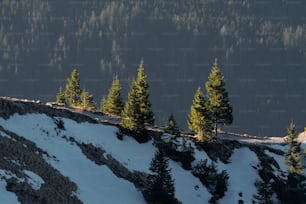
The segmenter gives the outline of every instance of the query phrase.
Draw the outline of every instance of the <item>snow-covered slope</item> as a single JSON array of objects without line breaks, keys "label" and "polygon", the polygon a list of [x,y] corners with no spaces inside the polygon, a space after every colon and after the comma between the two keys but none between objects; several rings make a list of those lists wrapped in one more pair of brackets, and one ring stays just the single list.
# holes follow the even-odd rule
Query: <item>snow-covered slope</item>
[{"label": "snow-covered slope", "polygon": [[[42,113],[30,113],[21,115],[17,114],[12,115],[6,119],[0,117],[0,124],[3,128],[0,138],[14,142],[18,140],[17,136],[33,142],[38,148],[44,151],[41,155],[46,162],[77,186],[77,189],[71,192],[71,196],[75,196],[80,202],[93,204],[97,203],[146,203],[141,192],[131,180],[118,175],[113,168],[103,163],[98,163],[85,154],[80,145],[91,145],[104,151],[102,157],[111,158],[118,162],[131,173],[139,172],[150,173],[149,169],[150,163],[157,149],[152,140],[146,143],[140,144],[132,137],[124,136],[122,140],[118,139],[116,133],[119,128],[99,123],[80,122],[67,118],[56,116],[52,117]],[[224,170],[229,174],[228,189],[224,197],[220,199],[219,203],[237,203],[240,199],[247,203],[252,203],[253,196],[256,192],[255,181],[259,179],[258,170],[260,163],[258,156],[249,147],[241,146],[234,149],[227,163],[217,159],[216,163],[219,171]],[[175,196],[180,202],[190,204],[207,203],[212,195],[199,179],[193,175],[191,170],[185,170],[180,163],[170,160],[169,165],[175,184]],[[15,178],[19,182],[27,182],[33,191],[38,191],[49,182],[45,176],[41,175],[39,170],[26,169],[17,158],[9,161],[24,172],[23,176],[14,174],[10,169],[0,168],[0,203],[15,203],[24,202],[14,191],[7,188],[9,178]],[[194,149],[194,157],[193,166],[202,160],[207,159],[210,163],[211,159],[204,150],[197,149],[192,141],[187,141]],[[283,156],[264,150],[266,155],[274,157],[280,168],[275,168],[275,175],[279,175],[287,168],[282,164]],[[63,127],[58,127],[58,121],[63,121]],[[284,146],[270,146],[281,150]],[[179,146],[183,139],[178,139]],[[9,134],[11,131],[16,137]],[[23,145],[25,149],[30,147]]]}]

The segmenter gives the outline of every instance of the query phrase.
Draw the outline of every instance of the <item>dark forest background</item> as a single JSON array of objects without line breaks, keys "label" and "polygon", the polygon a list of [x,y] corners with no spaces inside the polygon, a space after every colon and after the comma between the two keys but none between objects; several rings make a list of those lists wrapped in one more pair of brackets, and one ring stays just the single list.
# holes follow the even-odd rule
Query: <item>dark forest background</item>
[{"label": "dark forest background", "polygon": [[182,128],[186,130],[186,120],[196,88],[204,85],[214,59],[218,57],[220,67],[225,76],[227,87],[234,110],[234,124],[227,130],[263,135],[282,135],[286,133],[286,126],[293,119],[297,125],[298,130],[302,131],[306,123],[305,117],[306,113],[306,69],[305,65],[306,49],[306,2],[302,0],[227,0],[177,0],[173,1],[157,0],[116,0],[112,1],[92,0],[83,1],[61,0],[1,0],[0,5],[0,94],[6,96],[39,99],[45,102],[54,100],[59,87],[64,85],[73,68],[79,69],[82,87],[94,94],[98,106],[102,96],[107,94],[113,75],[117,73],[122,83],[125,99],[129,89],[129,85],[136,73],[139,62],[143,57],[150,88],[150,97],[158,124],[162,126],[172,112]]}]

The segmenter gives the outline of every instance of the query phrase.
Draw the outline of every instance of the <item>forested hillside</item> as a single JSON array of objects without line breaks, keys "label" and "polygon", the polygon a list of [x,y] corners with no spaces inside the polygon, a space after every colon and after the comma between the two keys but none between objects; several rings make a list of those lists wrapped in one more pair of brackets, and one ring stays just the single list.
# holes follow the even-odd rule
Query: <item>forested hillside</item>
[{"label": "forested hillside", "polygon": [[77,68],[84,78],[85,88],[98,97],[106,96],[113,77],[116,72],[123,83],[124,98],[127,98],[127,92],[140,60],[143,59],[150,84],[152,107],[157,116],[157,123],[164,123],[169,114],[173,112],[182,128],[186,128],[187,113],[195,89],[206,81],[213,60],[217,57],[224,74],[232,103],[235,119],[230,130],[265,135],[280,135],[283,131],[278,127],[285,127],[291,119],[295,119],[298,129],[304,128],[305,100],[305,54],[306,39],[305,14],[306,5],[305,1],[292,1],[210,0],[169,1],[157,0],[78,1],[72,0],[63,1],[57,0],[2,0],[0,4],[0,91],[2,95],[37,98],[46,101],[53,101],[59,86],[63,85],[72,69]]}]

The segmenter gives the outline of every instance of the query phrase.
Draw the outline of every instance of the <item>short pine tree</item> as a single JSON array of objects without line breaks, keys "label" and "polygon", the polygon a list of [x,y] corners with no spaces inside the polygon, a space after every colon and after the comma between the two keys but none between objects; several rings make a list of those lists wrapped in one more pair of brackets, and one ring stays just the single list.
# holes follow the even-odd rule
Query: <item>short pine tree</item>
[{"label": "short pine tree", "polygon": [[142,59],[141,62],[139,65],[136,83],[137,91],[137,97],[139,101],[140,109],[142,117],[143,117],[144,123],[151,124],[151,125],[154,124],[154,114],[152,110],[151,109],[151,103],[149,100],[149,91],[148,93],[149,86],[147,80],[147,76],[145,75],[143,61]]},{"label": "short pine tree", "polygon": [[200,141],[209,140],[211,140],[211,135],[212,127],[209,110],[207,108],[207,104],[205,100],[204,96],[200,87],[198,87],[193,100],[193,105],[192,103],[191,109],[188,120],[188,126],[189,130],[196,132],[197,136]]},{"label": "short pine tree", "polygon": [[285,186],[284,186],[281,200],[285,203],[301,203],[305,202],[306,198],[306,178],[304,174],[304,168],[301,159],[301,149],[300,145],[301,145],[297,140],[297,135],[295,132],[295,126],[292,121],[288,129],[288,144],[290,145],[290,149],[285,154],[285,163],[288,167],[288,171],[285,180]]},{"label": "short pine tree", "polygon": [[141,114],[140,107],[137,95],[137,85],[135,81],[133,81],[128,95],[128,99],[126,103],[125,104],[124,109],[122,113],[122,121],[121,125],[125,128],[137,133],[142,133],[146,130],[145,129],[143,118]]},{"label": "short pine tree", "polygon": [[78,71],[75,69],[74,69],[71,74],[71,77],[67,79],[66,89],[65,92],[65,96],[66,102],[67,102],[69,106],[77,106],[79,105],[81,101],[80,97],[81,93],[80,84],[80,80]]},{"label": "short pine tree", "polygon": [[148,202],[151,203],[168,203],[166,204],[178,203],[177,200],[174,195],[175,192],[174,181],[171,176],[171,172],[170,174],[171,169],[169,169],[168,164],[168,159],[166,159],[164,153],[161,151],[157,151],[154,158],[152,160],[150,165],[150,169],[152,173],[148,177],[148,186],[145,192],[145,196]]},{"label": "short pine tree", "polygon": [[117,75],[116,75],[113,80],[111,88],[110,87],[109,92],[107,97],[103,102],[103,98],[102,100],[101,107],[101,112],[114,115],[120,116],[123,109],[123,102],[121,94],[121,87],[120,82]]},{"label": "short pine tree", "polygon": [[209,106],[208,106],[211,113],[212,123],[213,121],[215,132],[215,136],[217,136],[217,134],[218,124],[223,125],[228,125],[232,123],[233,121],[232,108],[230,104],[228,94],[225,88],[225,86],[224,77],[219,68],[217,59],[215,59],[215,61],[212,67],[211,72],[209,75],[208,80],[205,84],[206,89],[208,97],[208,102]]},{"label": "short pine tree", "polygon": [[300,175],[304,174],[303,163],[302,165],[301,154],[301,149],[300,144],[297,140],[297,136],[298,136],[295,132],[295,126],[293,122],[291,122],[288,128],[288,137],[287,135],[288,140],[287,141],[290,146],[290,147],[289,151],[285,153],[285,163],[288,167],[289,173],[299,174]]},{"label": "short pine tree", "polygon": [[165,132],[169,134],[170,134],[175,137],[180,135],[180,131],[174,118],[173,114],[170,114],[170,115],[167,122],[165,126]]},{"label": "short pine tree", "polygon": [[65,100],[65,95],[62,89],[62,87],[60,87],[59,92],[56,97],[56,104],[61,105],[65,104],[66,103]]},{"label": "short pine tree", "polygon": [[268,182],[258,180],[258,181],[255,182],[255,185],[257,189],[257,194],[253,196],[253,203],[258,204],[274,204],[275,202],[273,199],[274,192],[272,188],[272,184],[270,180],[266,181]]},{"label": "short pine tree", "polygon": [[90,93],[85,90],[87,89],[83,89],[80,96],[81,100],[81,101],[80,105],[83,110],[94,110],[96,107],[95,108],[95,104],[94,100],[93,95],[89,94]]}]

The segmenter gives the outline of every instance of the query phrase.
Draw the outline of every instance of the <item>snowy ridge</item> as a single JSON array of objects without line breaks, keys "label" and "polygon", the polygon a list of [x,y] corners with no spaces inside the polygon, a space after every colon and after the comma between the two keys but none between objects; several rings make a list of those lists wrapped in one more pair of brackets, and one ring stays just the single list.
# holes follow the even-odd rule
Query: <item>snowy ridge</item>
[{"label": "snowy ridge", "polygon": [[[89,203],[93,204],[98,203],[146,203],[140,190],[136,188],[134,184],[122,178],[117,177],[112,170],[105,165],[98,165],[87,157],[76,143],[66,138],[72,138],[77,142],[81,144],[90,144],[105,151],[104,156],[110,155],[128,169],[132,172],[137,171],[146,173],[150,173],[149,169],[150,163],[157,149],[152,140],[143,144],[138,143],[131,137],[125,135],[121,141],[115,136],[119,128],[99,123],[95,124],[87,122],[83,122],[79,123],[68,118],[57,117],[53,118],[44,114],[30,114],[22,115],[16,114],[7,119],[0,118],[0,124],[4,129],[12,132],[28,140],[33,142],[40,148],[46,152],[49,156],[44,156],[44,160],[77,185],[77,189],[73,194],[83,203]],[[229,175],[228,189],[224,197],[220,199],[219,203],[237,203],[239,199],[247,203],[252,203],[253,196],[256,192],[255,181],[259,179],[258,171],[259,159],[255,153],[246,147],[234,148],[227,164],[219,160],[215,162],[219,170],[226,170]],[[180,163],[170,160],[169,167],[170,165],[172,176],[175,181],[175,195],[178,200],[183,203],[207,203],[212,196],[198,178],[194,176],[190,170],[183,169]],[[6,190],[6,179],[0,179],[0,201],[7,203],[19,203],[17,197],[11,192]],[[45,182],[40,175],[31,171],[25,170],[23,171],[27,176],[27,181],[34,190],[38,191]],[[202,160],[207,159],[210,163],[212,160],[205,151],[197,149],[195,145],[191,140],[186,143],[194,148],[194,155],[195,159],[192,164],[193,166]],[[265,154],[274,158],[281,168],[279,169],[275,168],[275,175],[279,175],[281,171],[285,171],[285,166],[281,164],[283,156],[272,153],[266,150]],[[65,128],[59,129],[55,121],[62,120]],[[8,178],[8,173],[4,170],[0,170],[1,178]],[[183,142],[184,138],[178,138],[176,142],[179,149]],[[285,147],[278,145],[271,145],[271,147],[282,150]],[[12,139],[9,135],[0,133],[1,137]],[[18,161],[14,161],[18,167]],[[164,138],[168,138],[166,134]]]}]

